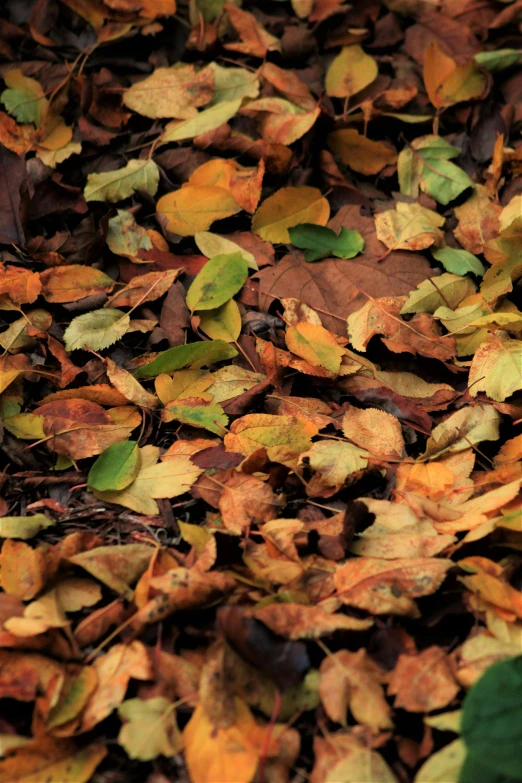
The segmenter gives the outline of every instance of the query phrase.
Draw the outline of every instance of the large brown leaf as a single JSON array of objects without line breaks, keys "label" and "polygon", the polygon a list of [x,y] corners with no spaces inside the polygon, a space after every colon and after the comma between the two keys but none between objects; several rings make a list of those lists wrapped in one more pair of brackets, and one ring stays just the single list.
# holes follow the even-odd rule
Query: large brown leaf
[{"label": "large brown leaf", "polygon": [[346,335],[346,324],[342,321],[367,302],[366,294],[375,297],[406,295],[422,281],[436,274],[422,254],[405,251],[393,251],[382,260],[388,249],[376,237],[373,218],[361,216],[359,206],[351,205],[342,208],[328,226],[338,232],[341,227],[359,230],[365,241],[364,253],[352,260],[330,259],[314,263],[307,263],[301,253],[294,251],[285,257],[274,267],[269,267],[259,272],[259,307],[266,311],[275,299],[294,297],[311,306],[331,314],[319,313],[325,327],[342,335]]}]

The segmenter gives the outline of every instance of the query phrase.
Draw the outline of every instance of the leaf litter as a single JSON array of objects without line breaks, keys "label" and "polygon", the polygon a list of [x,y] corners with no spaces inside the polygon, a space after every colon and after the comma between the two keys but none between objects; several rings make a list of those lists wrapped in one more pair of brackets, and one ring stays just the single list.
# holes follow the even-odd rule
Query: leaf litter
[{"label": "leaf litter", "polygon": [[499,723],[494,701],[503,682],[518,692],[522,635],[522,321],[520,88],[522,61],[518,3],[382,0],[348,5],[339,0],[234,0],[44,0],[22,4],[9,0],[1,8],[0,171],[0,699],[0,781],[270,783],[308,779],[313,783],[409,783],[520,780],[519,709],[505,690],[503,704],[518,718]]}]

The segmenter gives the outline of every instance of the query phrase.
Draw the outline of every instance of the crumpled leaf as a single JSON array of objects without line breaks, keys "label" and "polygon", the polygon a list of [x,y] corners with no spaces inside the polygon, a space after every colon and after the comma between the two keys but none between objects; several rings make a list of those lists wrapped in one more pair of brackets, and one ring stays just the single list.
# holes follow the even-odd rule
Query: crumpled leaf
[{"label": "crumpled leaf", "polygon": [[397,202],[394,210],[388,210],[378,213],[375,218],[377,237],[391,250],[401,249],[414,250],[420,250],[435,244],[441,244],[443,237],[440,227],[445,223],[444,218],[433,211],[414,203]]},{"label": "crumpled leaf", "polygon": [[306,489],[309,496],[329,497],[337,492],[344,484],[348,476],[367,467],[369,452],[350,443],[331,440],[324,440],[314,444],[302,454],[300,460],[302,464],[307,464],[315,472],[312,478],[308,481]]},{"label": "crumpled leaf", "polygon": [[274,462],[293,463],[300,453],[311,447],[311,436],[315,435],[317,431],[316,427],[310,423],[288,416],[274,416],[266,414],[249,414],[234,421],[224,439],[225,445],[228,451],[237,452],[247,457],[259,449],[264,448],[269,459]]}]

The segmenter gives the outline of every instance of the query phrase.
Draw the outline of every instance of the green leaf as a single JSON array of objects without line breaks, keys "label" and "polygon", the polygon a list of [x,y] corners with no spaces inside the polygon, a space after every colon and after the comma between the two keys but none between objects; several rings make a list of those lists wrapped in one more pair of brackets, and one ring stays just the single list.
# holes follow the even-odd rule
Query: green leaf
[{"label": "green leaf", "polygon": [[122,490],[132,483],[139,471],[141,459],[138,444],[133,441],[123,441],[111,445],[102,452],[90,469],[87,482],[89,487],[99,491]]},{"label": "green leaf", "polygon": [[340,258],[349,259],[361,252],[364,247],[364,241],[361,235],[356,230],[348,230],[342,227],[338,236],[333,230],[326,227],[308,223],[304,223],[288,229],[292,244],[304,250],[305,259],[310,262],[332,255]]},{"label": "green leaf", "polygon": [[128,162],[126,166],[115,171],[88,174],[87,184],[84,190],[85,201],[108,201],[114,203],[129,197],[139,190],[143,190],[151,196],[155,195],[159,181],[159,169],[153,160],[145,160],[133,159]]},{"label": "green leaf", "polygon": [[32,516],[8,516],[0,518],[0,538],[11,538],[25,540],[30,539],[37,535],[40,531],[54,525],[54,522],[44,515],[40,513]]},{"label": "green leaf", "polygon": [[189,399],[185,398],[167,403],[163,412],[163,420],[167,422],[174,420],[195,427],[205,429],[222,437],[226,434],[226,430],[229,420],[222,407],[218,404],[209,404],[194,398]]},{"label": "green leaf", "polygon": [[521,63],[522,63],[522,50],[508,49],[499,49],[497,50],[480,52],[474,55],[474,59],[477,64],[483,67],[490,72],[500,71]]},{"label": "green leaf", "polygon": [[[472,764],[478,769],[482,766],[486,770],[492,771],[497,775],[503,775],[518,781],[522,780],[522,655],[495,664],[489,668],[471,689],[464,700],[462,722],[462,736],[466,744]],[[494,777],[481,776],[472,781],[496,781]],[[461,783],[471,781],[469,770],[465,772],[466,777],[461,776]]]},{"label": "green leaf", "polygon": [[411,313],[434,313],[437,308],[445,305],[454,310],[463,299],[474,294],[476,289],[473,283],[469,278],[448,273],[444,273],[438,277],[425,280],[419,284],[416,290],[410,292],[407,300],[400,311],[401,315]]},{"label": "green leaf", "polygon": [[20,69],[16,68],[5,73],[4,80],[9,89],[4,90],[0,96],[0,100],[4,105],[9,113],[20,123],[32,123],[39,128],[47,110],[49,103],[39,82],[32,78],[24,76]]},{"label": "green leaf", "polygon": [[189,366],[194,369],[228,359],[234,358],[237,354],[237,350],[223,340],[215,340],[204,342],[198,342],[174,347],[158,354],[149,362],[141,366],[134,374],[136,378],[151,378],[163,373],[170,373]]},{"label": "green leaf", "polygon": [[214,309],[222,305],[234,296],[243,286],[248,276],[248,264],[240,253],[217,255],[208,261],[195,278],[187,293],[186,304],[192,312],[196,310],[207,310]]},{"label": "green leaf", "polygon": [[429,135],[416,139],[398,155],[398,174],[401,194],[417,198],[420,189],[440,203],[445,205],[460,195],[464,190],[473,185],[472,181],[464,171],[450,161],[459,155],[460,150],[437,135]]},{"label": "green leaf", "polygon": [[194,117],[187,120],[177,121],[168,123],[161,139],[161,144],[190,139],[219,127],[233,117],[239,109],[241,104],[241,98],[233,100],[224,101],[200,112]]},{"label": "green leaf", "polygon": [[[468,753],[461,768],[458,783],[519,783],[520,778],[507,777],[499,772],[488,767]],[[447,783],[447,780],[440,780],[436,783]],[[424,779],[419,779],[419,783],[424,783]]]},{"label": "green leaf", "polygon": [[244,68],[238,67],[223,67],[212,61],[208,67],[214,72],[214,94],[212,99],[209,104],[209,107],[221,103],[229,102],[247,97],[250,98],[256,98],[259,93],[259,78],[253,73]]},{"label": "green leaf", "polygon": [[102,350],[113,344],[125,334],[130,324],[130,316],[122,311],[110,308],[104,308],[83,314],[74,318],[64,333],[66,351],[70,351],[82,349],[86,346],[96,351]]},{"label": "green leaf", "polygon": [[449,247],[445,247],[432,250],[432,254],[435,259],[441,263],[448,272],[463,276],[468,273],[472,273],[480,278],[484,275],[485,269],[483,265],[477,257],[466,250],[462,249],[456,249]]},{"label": "green leaf", "polygon": [[235,342],[238,338],[241,332],[242,323],[239,308],[235,300],[231,299],[223,305],[213,310],[202,311],[200,315],[200,322],[199,327],[206,335],[212,339],[221,339],[227,342]]}]

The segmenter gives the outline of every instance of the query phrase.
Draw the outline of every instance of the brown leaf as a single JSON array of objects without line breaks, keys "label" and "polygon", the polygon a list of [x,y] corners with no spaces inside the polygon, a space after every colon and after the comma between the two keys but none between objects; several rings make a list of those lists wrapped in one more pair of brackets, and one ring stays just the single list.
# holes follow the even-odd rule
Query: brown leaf
[{"label": "brown leaf", "polygon": [[460,688],[454,679],[444,650],[436,646],[432,646],[417,654],[404,654],[400,655],[396,666],[389,679],[389,693],[395,696],[395,705],[411,712],[428,712],[445,707],[450,704],[456,696]]},{"label": "brown leaf", "polygon": [[226,483],[219,499],[219,508],[225,527],[238,535],[253,522],[265,522],[276,517],[285,503],[284,496],[276,495],[268,484],[255,477],[242,474],[235,474]]},{"label": "brown leaf", "polygon": [[390,708],[384,696],[382,684],[386,678],[386,674],[368,656],[365,649],[352,653],[344,649],[324,659],[320,669],[319,691],[323,705],[328,716],[333,721],[345,724],[348,707],[357,722],[364,724],[375,732],[393,727]]},{"label": "brown leaf", "polygon": [[1,185],[0,208],[0,243],[5,244],[14,243],[22,247],[26,241],[20,217],[21,196],[20,191],[26,177],[26,170],[24,160],[1,143],[0,144],[0,181]]},{"label": "brown leaf", "polygon": [[365,240],[364,252],[349,263],[339,259],[330,259],[310,264],[305,261],[301,254],[287,255],[273,268],[263,269],[256,275],[260,282],[259,305],[262,310],[268,310],[274,299],[293,297],[299,299],[307,305],[322,309],[321,318],[326,329],[345,335],[344,319],[351,313],[359,309],[367,300],[364,293],[374,297],[406,295],[422,281],[434,274],[428,263],[420,254],[403,251],[393,251],[384,260],[379,261],[386,252],[385,246],[377,240],[373,219],[360,216],[358,207],[343,207],[329,225],[337,232],[341,226],[359,231]]}]

